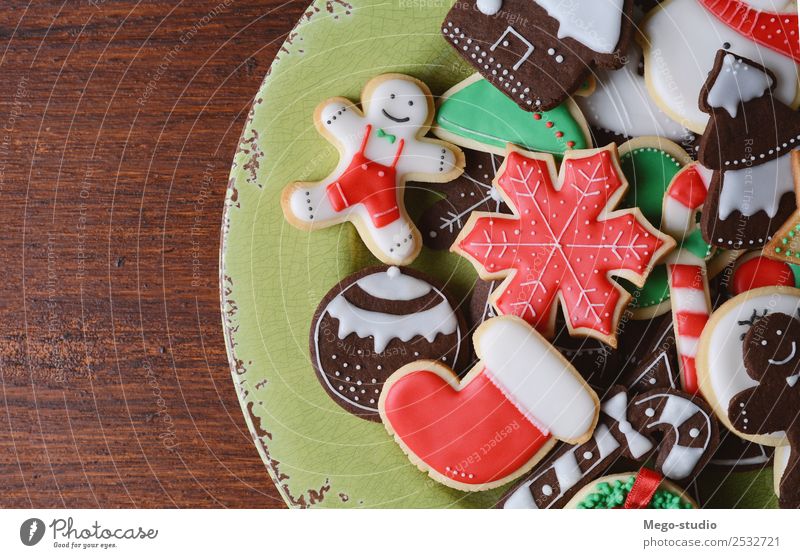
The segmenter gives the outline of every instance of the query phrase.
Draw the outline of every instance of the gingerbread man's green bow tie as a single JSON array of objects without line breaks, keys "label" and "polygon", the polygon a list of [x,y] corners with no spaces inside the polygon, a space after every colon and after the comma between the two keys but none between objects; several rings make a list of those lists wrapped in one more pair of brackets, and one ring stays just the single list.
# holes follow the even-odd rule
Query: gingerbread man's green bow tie
[{"label": "gingerbread man's green bow tie", "polygon": [[382,129],[378,129],[377,136],[377,137],[382,138],[386,138],[392,145],[396,140],[396,135],[389,134],[387,133]]}]

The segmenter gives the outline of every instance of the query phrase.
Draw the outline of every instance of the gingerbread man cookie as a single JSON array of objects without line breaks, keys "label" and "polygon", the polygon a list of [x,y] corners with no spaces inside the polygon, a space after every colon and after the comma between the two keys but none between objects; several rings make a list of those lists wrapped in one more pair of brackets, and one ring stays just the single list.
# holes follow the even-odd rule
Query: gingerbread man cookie
[{"label": "gingerbread man cookie", "polygon": [[461,174],[464,164],[463,154],[458,148],[440,140],[424,138],[433,120],[434,110],[431,94],[426,85],[411,77],[399,74],[384,74],[369,81],[362,93],[363,114],[348,98],[333,98],[324,102],[315,110],[315,124],[322,135],[337,146],[341,160],[331,175],[318,182],[295,182],[287,186],[282,195],[282,205],[286,219],[296,227],[307,230],[322,228],[349,221],[355,225],[366,245],[379,260],[389,265],[402,265],[412,262],[421,249],[420,234],[409,218],[404,205],[404,189],[406,180],[433,182],[448,182]]},{"label": "gingerbread man cookie", "polygon": [[781,507],[800,507],[800,370],[800,290],[786,287],[766,287],[746,292],[726,302],[713,315],[702,335],[698,352],[698,370],[701,390],[722,422],[733,432],[744,439],[770,446],[789,446],[791,452],[780,482]]}]

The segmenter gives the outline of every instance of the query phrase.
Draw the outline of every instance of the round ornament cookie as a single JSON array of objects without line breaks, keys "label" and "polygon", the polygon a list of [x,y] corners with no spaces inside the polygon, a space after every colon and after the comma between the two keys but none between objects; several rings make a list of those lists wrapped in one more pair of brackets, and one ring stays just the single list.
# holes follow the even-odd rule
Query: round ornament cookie
[{"label": "round ornament cookie", "polygon": [[438,360],[457,369],[467,360],[468,345],[461,341],[466,329],[452,302],[443,291],[424,275],[411,269],[381,266],[366,269],[349,276],[329,291],[318,307],[313,320],[310,337],[310,350],[312,363],[322,387],[335,402],[348,411],[362,418],[379,422],[378,402],[383,383],[394,371],[411,362],[421,359]]},{"label": "round ornament cookie", "polygon": [[695,509],[699,507],[696,502],[685,493],[680,487],[669,481],[646,469],[642,469],[639,473],[626,473],[606,476],[587,486],[575,495],[565,508],[578,509]]}]

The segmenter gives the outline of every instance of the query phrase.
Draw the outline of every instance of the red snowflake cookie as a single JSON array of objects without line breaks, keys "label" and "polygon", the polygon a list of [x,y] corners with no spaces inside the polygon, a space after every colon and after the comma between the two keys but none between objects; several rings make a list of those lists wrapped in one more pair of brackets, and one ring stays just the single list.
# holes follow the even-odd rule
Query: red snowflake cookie
[{"label": "red snowflake cookie", "polygon": [[635,209],[613,211],[627,190],[627,183],[619,167],[616,145],[612,144],[602,149],[572,151],[565,156],[557,183],[555,162],[551,155],[527,153],[510,146],[507,158],[493,181],[514,215],[474,212],[451,249],[469,259],[484,280],[506,279],[489,299],[499,314],[520,316],[548,338],[553,338],[559,298],[571,334],[595,337],[616,348],[617,322],[631,296],[609,277],[622,277],[641,287],[655,264],[675,246],[674,240],[659,232]]}]

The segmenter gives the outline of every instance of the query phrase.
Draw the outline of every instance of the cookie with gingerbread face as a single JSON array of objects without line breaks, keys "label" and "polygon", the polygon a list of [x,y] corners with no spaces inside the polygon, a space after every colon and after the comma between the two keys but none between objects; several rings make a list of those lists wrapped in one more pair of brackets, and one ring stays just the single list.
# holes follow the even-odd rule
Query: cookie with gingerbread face
[{"label": "cookie with gingerbread face", "polygon": [[780,481],[781,507],[799,507],[800,500],[800,387],[800,290],[786,287],[766,287],[744,293],[726,302],[712,316],[701,337],[698,353],[698,370],[701,390],[719,418],[732,432],[744,439],[770,446],[790,446],[790,458]]},{"label": "cookie with gingerbread face", "polygon": [[404,265],[414,260],[422,247],[420,233],[410,219],[405,207],[404,194],[406,180],[443,183],[453,180],[463,172],[464,154],[455,146],[440,140],[424,138],[433,120],[434,108],[431,93],[425,84],[409,76],[398,74],[384,74],[367,82],[361,97],[363,112],[347,99],[339,97],[329,99],[318,106],[314,115],[316,127],[323,136],[336,146],[340,154],[339,164],[327,178],[313,182],[293,182],[284,189],[281,202],[286,219],[295,227],[305,230],[314,230],[352,221],[366,245],[378,260],[390,265]]},{"label": "cookie with gingerbread face", "polygon": [[728,414],[734,427],[741,432],[756,434],[767,434],[784,431],[790,446],[789,459],[780,481],[780,507],[800,508],[800,460],[798,456],[800,444],[800,364],[800,321],[796,315],[774,313],[755,319],[743,342],[744,360],[748,375],[759,384],[736,395],[729,404]]}]

